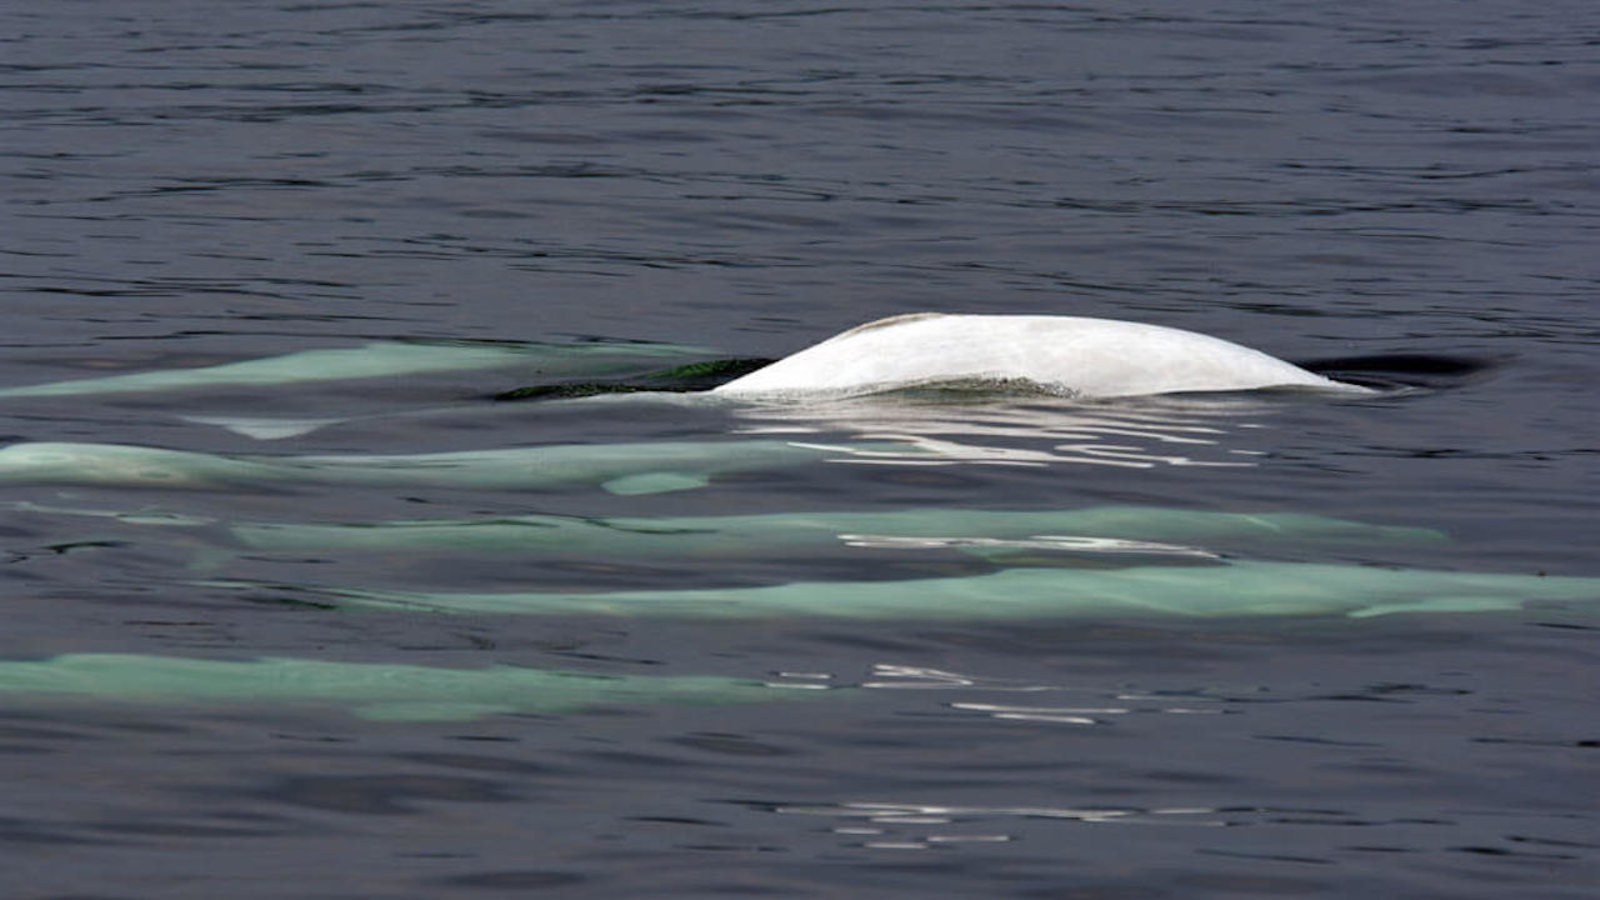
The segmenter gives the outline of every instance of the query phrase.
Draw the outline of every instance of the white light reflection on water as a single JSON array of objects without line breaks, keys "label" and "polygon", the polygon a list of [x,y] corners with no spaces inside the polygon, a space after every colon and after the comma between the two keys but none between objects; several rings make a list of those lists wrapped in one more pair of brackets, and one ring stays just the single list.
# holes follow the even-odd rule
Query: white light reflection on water
[{"label": "white light reflection on water", "polygon": [[967,675],[939,669],[888,664],[876,664],[869,679],[860,686],[870,689],[954,690],[1091,695],[1083,703],[1030,705],[955,699],[945,705],[950,709],[965,713],[979,713],[996,720],[1034,722],[1086,726],[1109,725],[1113,717],[1132,715],[1221,715],[1229,713],[1220,706],[1224,698],[1185,693],[1179,698],[1153,693],[1109,692]]},{"label": "white light reflection on water", "polygon": [[1256,450],[1235,446],[1238,432],[1261,427],[1242,418],[1262,409],[1263,401],[1244,398],[1156,398],[1144,403],[1107,406],[1039,398],[982,404],[920,401],[895,395],[796,405],[761,405],[738,408],[735,414],[747,423],[734,432],[749,435],[848,432],[858,437],[909,443],[917,449],[912,453],[857,454],[841,463],[939,466],[977,464],[1039,467],[1065,463],[1146,469],[1164,465],[1196,467],[1252,467]]},{"label": "white light reflection on water", "polygon": [[973,537],[930,537],[858,534],[841,534],[837,537],[848,547],[871,549],[897,549],[901,550],[962,548],[978,550],[1049,550],[1075,553],[1140,554],[1188,558],[1221,559],[1223,555],[1197,547],[1154,542],[1085,536],[1059,535],[1035,535],[1026,539],[1012,539]]},{"label": "white light reflection on water", "polygon": [[985,690],[1025,691],[1044,691],[1056,689],[1050,686],[983,678],[932,668],[879,663],[873,666],[870,679],[862,684],[863,688],[884,689],[922,689],[975,688]]},{"label": "white light reflection on water", "polygon": [[957,702],[949,704],[951,709],[984,713],[997,720],[1043,722],[1078,725],[1107,725],[1105,717],[1138,714],[1218,715],[1225,713],[1223,709],[1155,704],[1142,705],[1062,707],[1011,705],[983,703]]},{"label": "white light reflection on water", "polygon": [[1083,824],[1164,825],[1222,827],[1231,823],[1218,818],[1202,818],[1222,812],[1208,807],[1134,807],[966,806],[866,801],[853,801],[836,804],[776,806],[777,814],[828,817],[840,820],[830,831],[843,837],[862,838],[860,847],[883,850],[928,850],[940,845],[967,843],[1002,843],[1018,839],[1009,829],[962,831],[945,831],[945,826],[957,829],[988,824],[995,820],[1024,819],[1066,820]]}]

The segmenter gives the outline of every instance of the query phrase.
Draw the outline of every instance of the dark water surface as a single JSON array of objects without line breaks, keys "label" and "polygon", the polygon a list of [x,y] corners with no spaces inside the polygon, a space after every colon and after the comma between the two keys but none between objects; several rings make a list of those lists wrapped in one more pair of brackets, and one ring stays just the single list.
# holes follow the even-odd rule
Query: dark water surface
[{"label": "dark water surface", "polygon": [[[1420,387],[1356,400],[1273,398],[1076,405],[1034,398],[967,406],[920,401],[781,411],[646,400],[497,404],[488,395],[542,378],[539,365],[295,385],[0,399],[0,432],[10,441],[87,441],[245,454],[444,452],[550,444],[908,436],[966,447],[957,465],[808,463],[721,474],[703,489],[632,495],[581,484],[510,490],[427,485],[245,485],[210,492],[31,482],[4,486],[5,661],[99,652],[223,660],[277,657],[474,669],[497,664],[634,676],[715,676],[830,688],[802,701],[688,707],[637,701],[433,722],[362,718],[338,703],[4,699],[0,721],[0,846],[9,896],[33,898],[378,898],[556,896],[1593,897],[1600,880],[1595,621],[1578,602],[1505,613],[1202,619],[1109,616],[1003,622],[778,618],[663,621],[608,614],[525,617],[329,607],[289,588],[316,585],[445,592],[642,590],[981,574],[994,564],[947,548],[835,545],[645,557],[592,548],[558,556],[458,549],[249,548],[230,525],[559,516],[721,516],[808,510],[1071,509],[1109,504],[1320,515],[1445,531],[1451,540],[1248,548],[1272,560],[1598,577],[1600,404],[1596,397],[1600,224],[1600,7],[1588,2],[908,4],[502,2],[9,4],[0,15],[5,174],[0,385],[9,387],[397,341],[673,342],[738,357],[782,355],[862,320],[920,310],[1111,316],[1206,331],[1292,359],[1431,354],[1462,371],[1401,376]],[[344,420],[269,441],[200,420],[238,417]]]}]

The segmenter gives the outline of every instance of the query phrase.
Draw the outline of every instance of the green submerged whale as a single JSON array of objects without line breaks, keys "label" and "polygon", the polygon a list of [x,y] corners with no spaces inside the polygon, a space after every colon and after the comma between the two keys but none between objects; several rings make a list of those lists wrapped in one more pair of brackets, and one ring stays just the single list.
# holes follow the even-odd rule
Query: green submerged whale
[{"label": "green submerged whale", "polygon": [[[702,348],[666,343],[594,341],[559,344],[480,341],[376,341],[357,347],[308,350],[223,364],[147,371],[0,388],[0,401],[191,392],[222,389],[283,388],[335,382],[401,378],[440,373],[494,370],[536,374],[542,381],[533,387],[495,392],[496,399],[580,397],[621,391],[686,390],[712,386],[763,361],[706,360],[716,352]],[[179,416],[185,421],[214,426],[262,441],[301,436],[325,427],[383,414],[327,417],[240,415],[231,408],[222,413],[202,409]],[[694,360],[662,369],[662,364],[677,360]],[[428,415],[429,410],[412,410],[402,415]]]},{"label": "green submerged whale", "polygon": [[64,703],[227,707],[291,704],[338,707],[365,719],[402,721],[463,720],[504,713],[571,713],[599,706],[654,704],[720,704],[766,702],[812,697],[827,693],[810,685],[789,685],[722,677],[617,675],[499,665],[471,668],[323,661],[290,657],[229,661],[147,655],[79,653],[36,660],[0,661],[0,697],[14,704],[25,700],[57,707]]},{"label": "green submerged whale", "polygon": [[0,484],[53,484],[203,490],[326,484],[483,489],[526,489],[589,483],[618,494],[656,493],[702,487],[718,474],[783,467],[841,457],[926,453],[910,442],[866,441],[823,444],[779,440],[733,439],[719,441],[552,445],[420,454],[374,455],[363,454],[315,455],[216,454],[130,445],[65,442],[25,442],[0,449]]},{"label": "green submerged whale", "polygon": [[905,621],[1035,621],[1077,618],[1342,616],[1360,619],[1399,613],[1445,613],[1519,610],[1532,603],[1572,603],[1591,610],[1600,602],[1600,578],[1457,572],[1347,565],[1239,560],[1199,565],[1141,565],[1122,568],[1011,568],[985,575],[885,581],[808,581],[756,587],[643,590],[584,593],[536,592],[426,592],[244,582],[211,582],[252,592],[279,591],[296,598],[345,605],[435,612],[518,615],[595,615],[637,618],[756,619],[818,618]]},{"label": "green submerged whale", "polygon": [[[534,515],[451,520],[407,520],[337,523],[231,522],[150,508],[125,511],[54,506],[19,500],[0,506],[18,513],[111,520],[129,526],[224,530],[233,541],[249,551],[291,554],[435,554],[460,558],[512,554],[525,558],[617,562],[640,559],[716,562],[806,555],[836,558],[855,554],[865,565],[874,551],[975,556],[1001,566],[1138,565],[1142,562],[1189,563],[1252,552],[1295,553],[1318,548],[1446,544],[1449,537],[1434,529],[1372,524],[1309,514],[1280,512],[1239,513],[1123,505],[1060,510],[990,510],[930,508],[883,511],[819,511],[733,516],[598,517],[565,515]],[[207,550],[195,568],[214,569],[227,561],[226,545]]]},{"label": "green submerged whale", "polygon": [[843,546],[889,549],[949,549],[973,555],[1000,558],[1045,551],[1060,553],[1213,556],[1220,546],[1230,550],[1257,545],[1379,543],[1444,543],[1447,536],[1431,529],[1375,525],[1315,515],[1283,512],[1237,513],[1136,506],[1103,506],[1068,510],[991,510],[932,508],[872,512],[826,511],[703,517],[592,517],[537,515],[468,520],[425,520],[328,524],[282,523],[238,523],[229,527],[234,537],[250,549],[271,552],[327,550],[370,552],[422,551],[596,556],[610,559],[751,557],[799,551],[825,551]]},{"label": "green submerged whale", "polygon": [[548,378],[630,373],[638,368],[633,359],[704,358],[713,351],[675,344],[600,342],[561,344],[536,344],[448,341],[383,341],[350,348],[317,349],[217,365],[149,371],[0,388],[0,399],[150,393],[228,387],[272,387],[334,381],[373,379],[446,372],[509,368],[534,368]]},{"label": "green submerged whale", "polygon": [[[1529,603],[1568,603],[1587,609],[1600,602],[1600,578],[1439,571],[1370,565],[1272,561],[1238,555],[1300,555],[1310,549],[1442,544],[1447,536],[1430,529],[1370,524],[1300,513],[1236,513],[1130,506],[1049,511],[929,509],[876,512],[823,512],[701,517],[612,517],[527,516],[498,519],[330,524],[232,522],[230,534],[250,550],[289,553],[509,553],[560,560],[701,559],[759,559],[797,553],[829,558],[878,550],[939,553],[975,555],[1002,569],[989,574],[900,580],[806,581],[758,587],[656,589],[613,592],[429,592],[213,579],[209,584],[336,605],[402,608],[440,612],[530,615],[603,615],[642,618],[844,618],[894,620],[1008,620],[1135,616],[1222,617],[1338,615],[1359,618],[1403,612],[1462,612],[1519,609]],[[140,512],[58,510],[23,503],[15,509],[117,518],[127,524],[211,526],[212,521]]]}]

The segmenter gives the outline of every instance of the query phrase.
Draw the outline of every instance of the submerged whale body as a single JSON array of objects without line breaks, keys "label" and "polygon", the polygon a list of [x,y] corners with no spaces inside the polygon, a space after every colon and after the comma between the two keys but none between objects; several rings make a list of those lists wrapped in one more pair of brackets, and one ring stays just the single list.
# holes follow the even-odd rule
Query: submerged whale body
[{"label": "submerged whale body", "polygon": [[714,474],[765,469],[840,456],[922,453],[913,443],[892,441],[859,441],[831,444],[768,440],[552,445],[438,453],[393,455],[228,455],[129,445],[67,442],[26,442],[0,448],[0,484],[70,484],[210,490],[279,484],[347,484],[377,486],[427,486],[475,489],[519,489],[590,482],[618,494],[646,494],[703,487]]},{"label": "submerged whale body", "polygon": [[76,653],[42,659],[0,660],[0,694],[9,703],[42,702],[54,707],[73,700],[164,705],[219,704],[235,707],[247,704],[294,703],[343,707],[363,719],[410,721],[466,720],[504,713],[571,713],[597,706],[652,704],[728,704],[818,697],[816,690],[784,689],[787,685],[716,676],[611,674],[502,665],[474,668],[350,662],[281,657],[246,660],[219,660],[124,654]]},{"label": "submerged whale body", "polygon": [[1281,387],[1365,394],[1369,389],[1335,381],[1247,347],[1202,334],[1143,323],[1078,317],[917,313],[866,323],[712,390],[728,397],[799,396],[818,394],[855,395],[926,386],[1021,387],[1056,394],[1087,398],[1112,398],[1184,392],[1241,391]]},{"label": "submerged whale body", "polygon": [[758,587],[646,589],[591,593],[533,592],[428,592],[211,581],[210,585],[254,590],[275,588],[357,606],[439,612],[536,616],[591,615],[670,619],[790,619],[813,618],[895,621],[1038,621],[1080,618],[1250,618],[1292,616],[1338,616],[1360,619],[1403,613],[1477,613],[1515,611],[1542,604],[1570,604],[1575,611],[1591,610],[1600,595],[1600,578],[1400,569],[1355,565],[1239,560],[1201,565],[1140,565],[1124,568],[1005,568],[991,574],[880,581],[799,581]]}]

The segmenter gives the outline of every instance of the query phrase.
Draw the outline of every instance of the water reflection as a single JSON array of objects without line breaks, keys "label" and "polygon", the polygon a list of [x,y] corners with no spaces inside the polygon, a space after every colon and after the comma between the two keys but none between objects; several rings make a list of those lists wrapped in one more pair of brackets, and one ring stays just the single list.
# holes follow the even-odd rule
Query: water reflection
[{"label": "water reflection", "polygon": [[886,850],[926,850],[942,844],[1010,842],[1018,837],[1008,820],[1043,819],[1094,825],[1112,824],[1172,825],[1222,827],[1231,823],[1217,816],[1219,810],[1206,807],[1063,806],[972,806],[876,801],[848,801],[836,804],[780,805],[771,808],[776,814],[827,817],[837,821],[830,830],[839,836],[858,840],[863,848]]},{"label": "water reflection", "polygon": [[1111,404],[1042,397],[1002,398],[911,396],[897,394],[821,402],[752,405],[735,408],[736,434],[754,435],[850,432],[858,437],[905,442],[919,448],[916,455],[892,452],[853,457],[850,463],[937,466],[972,464],[1045,467],[1059,463],[1145,469],[1161,466],[1252,467],[1260,452],[1230,445],[1230,436],[1261,426],[1252,419],[1272,408],[1270,401],[1240,397],[1172,397]]},{"label": "water reflection", "polygon": [[1105,691],[965,674],[946,670],[895,664],[877,664],[861,686],[868,689],[977,691],[1011,693],[1087,695],[1078,703],[1048,702],[1031,704],[966,700],[955,700],[946,704],[949,709],[964,713],[978,713],[995,720],[1093,726],[1110,724],[1115,717],[1134,715],[1218,715],[1228,713],[1222,707],[1227,698],[1189,691],[1177,693]]}]

